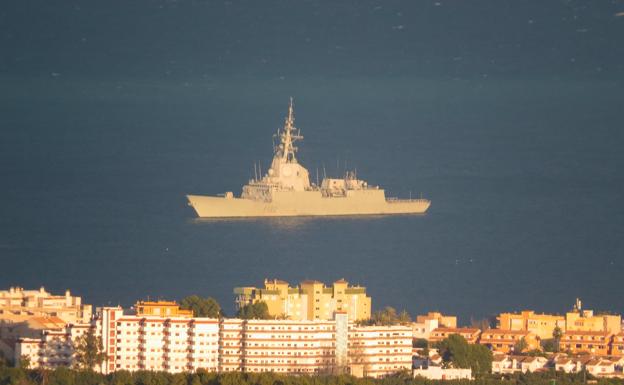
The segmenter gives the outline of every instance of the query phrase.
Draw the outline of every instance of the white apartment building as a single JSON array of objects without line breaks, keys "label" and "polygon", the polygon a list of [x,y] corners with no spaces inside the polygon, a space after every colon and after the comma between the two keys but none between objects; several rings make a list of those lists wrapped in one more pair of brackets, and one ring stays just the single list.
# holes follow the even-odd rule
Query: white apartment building
[{"label": "white apartment building", "polygon": [[204,318],[147,316],[143,315],[124,315],[122,308],[102,308],[97,324],[103,338],[103,345],[108,357],[101,370],[106,373],[121,369],[131,371],[141,370],[164,371],[174,373],[192,371],[201,368],[211,371],[216,371],[218,367],[219,337],[219,323],[217,319]]},{"label": "white apartment building", "polygon": [[14,360],[19,363],[23,357],[28,359],[30,368],[44,367],[53,369],[59,367],[71,367],[74,362],[74,344],[78,338],[93,327],[89,324],[76,324],[68,327],[62,330],[45,330],[40,338],[20,338],[15,345],[14,352]]},{"label": "white apartment building", "polygon": [[[134,371],[139,370],[165,371],[173,373],[194,371],[201,368],[211,371],[274,372],[288,374],[321,374],[350,372],[354,375],[379,377],[403,370],[410,370],[412,363],[412,335],[410,326],[357,326],[348,322],[347,313],[337,313],[334,321],[256,320],[198,318],[176,315],[170,317],[144,314],[127,314],[119,307],[102,308],[91,326],[102,339],[107,358],[100,368],[101,373],[109,373],[118,370]],[[74,357],[72,342],[80,335],[88,330],[89,325],[69,325],[65,332],[46,333],[41,339],[22,339],[18,341],[19,354],[29,356],[32,367],[44,367],[71,366]]]},{"label": "white apartment building", "polygon": [[352,375],[379,378],[403,370],[412,370],[412,326],[360,326],[350,325],[349,332],[349,365]]},{"label": "white apartment building", "polygon": [[243,371],[248,372],[304,373],[309,374],[331,372],[335,365],[335,345],[336,323],[332,321],[295,321],[247,320],[240,324],[241,337],[240,362]]}]

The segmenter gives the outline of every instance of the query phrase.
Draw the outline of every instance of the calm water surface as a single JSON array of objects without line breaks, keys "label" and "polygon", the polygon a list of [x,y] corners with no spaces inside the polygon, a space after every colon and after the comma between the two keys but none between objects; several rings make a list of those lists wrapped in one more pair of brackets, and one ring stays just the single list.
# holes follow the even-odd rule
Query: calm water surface
[{"label": "calm water surface", "polygon": [[[624,239],[622,98],[622,47],[617,41],[624,19],[612,16],[621,4],[613,1],[596,10],[571,2],[556,2],[541,9],[530,3],[485,8],[508,21],[485,15],[487,23],[473,23],[479,12],[448,4],[405,7],[400,3],[352,5],[354,9],[309,2],[310,10],[279,21],[269,10],[228,11],[230,5],[183,1],[155,3],[117,13],[110,9],[20,6],[2,13],[4,58],[0,66],[0,286],[46,287],[58,292],[68,288],[91,304],[130,304],[145,297],[175,299],[191,294],[214,296],[233,314],[233,286],[262,284],[264,278],[331,281],[341,278],[366,286],[376,308],[389,305],[416,313],[437,310],[457,314],[466,322],[498,312],[526,308],[563,313],[580,296],[589,308],[623,312],[622,285]],[[425,196],[434,203],[423,216],[268,219],[220,221],[197,221],[184,196],[188,193],[215,194],[241,190],[259,160],[267,170],[271,156],[271,136],[283,120],[289,96],[295,96],[297,125],[305,137],[299,157],[314,179],[318,168],[336,176],[354,167],[362,178],[386,188],[388,196]],[[27,15],[54,16],[35,24]],[[283,37],[279,30],[293,26],[297,32]],[[220,15],[238,28],[211,19]],[[226,7],[208,12],[203,7]],[[102,29],[107,21],[117,27]]]}]

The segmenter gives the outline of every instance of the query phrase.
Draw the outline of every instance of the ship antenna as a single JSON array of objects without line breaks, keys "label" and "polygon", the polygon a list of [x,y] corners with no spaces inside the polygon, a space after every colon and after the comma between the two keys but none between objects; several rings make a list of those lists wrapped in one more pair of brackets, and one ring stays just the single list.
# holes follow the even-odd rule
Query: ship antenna
[{"label": "ship antenna", "polygon": [[259,160],[258,164],[259,170],[259,177],[260,181],[262,178],[262,174],[261,163]]},{"label": "ship antenna", "polygon": [[303,139],[303,135],[302,137],[299,130],[295,131],[294,122],[294,114],[293,99],[291,96],[290,100],[288,112],[288,116],[286,117],[284,126],[283,130],[280,135],[281,142],[280,146],[281,153],[277,153],[286,161],[290,161],[296,163],[295,153],[297,149],[292,143],[297,140]]},{"label": "ship antenna", "polygon": [[256,162],[254,162],[254,177],[256,181],[258,178],[257,173],[257,169]]}]

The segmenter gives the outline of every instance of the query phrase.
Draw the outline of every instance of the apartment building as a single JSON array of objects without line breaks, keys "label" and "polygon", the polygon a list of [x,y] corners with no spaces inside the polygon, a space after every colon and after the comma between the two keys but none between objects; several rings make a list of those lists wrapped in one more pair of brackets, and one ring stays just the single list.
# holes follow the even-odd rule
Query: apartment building
[{"label": "apartment building", "polygon": [[418,315],[416,318],[416,322],[411,323],[413,336],[414,339],[429,339],[431,332],[439,327],[452,328],[456,328],[457,324],[457,317],[453,316],[445,316],[438,312],[430,312],[425,315]]},{"label": "apartment building", "polygon": [[480,336],[479,343],[488,347],[495,352],[506,353],[522,353],[514,350],[516,347],[523,339],[526,345],[523,351],[527,351],[539,349],[540,345],[538,337],[534,334],[528,331],[514,330],[488,329],[482,332]]},{"label": "apartment building", "polygon": [[526,331],[532,333],[541,339],[548,339],[553,338],[553,332],[558,326],[563,332],[565,329],[566,318],[560,315],[542,314],[538,314],[530,310],[526,310],[519,313],[502,313],[497,317],[498,323],[498,328],[502,330],[517,331]]},{"label": "apartment building", "polygon": [[465,338],[467,342],[473,344],[477,343],[481,332],[478,328],[437,328],[431,332],[429,342],[438,342],[447,338],[453,334],[458,334]]},{"label": "apartment building", "polygon": [[[136,315],[126,315],[120,307],[114,308],[103,308],[96,323],[101,335],[107,358],[101,369],[105,374],[120,369],[131,371],[141,370],[164,371],[174,373],[192,371],[200,368],[217,372],[219,359],[219,323],[217,319],[189,317],[185,315],[176,314],[171,317],[141,313],[141,309]],[[160,310],[156,310],[158,304],[153,303],[143,310],[163,312],[171,308],[171,303],[164,303]]]},{"label": "apartment building", "polygon": [[349,363],[350,373],[356,376],[362,376],[378,378],[403,370],[408,370],[412,368],[412,331],[410,326],[356,326],[352,325],[349,329]]},{"label": "apartment building", "polygon": [[18,339],[15,344],[14,349],[14,359],[17,364],[24,358],[28,360],[30,368],[40,368],[38,367],[53,369],[59,367],[66,367],[71,366],[74,362],[74,346],[80,336],[88,332],[93,326],[89,324],[76,324],[61,329],[59,328],[43,331],[40,337],[34,338],[27,337]]},{"label": "apartment building", "polygon": [[107,358],[99,369],[103,374],[120,370],[134,371],[139,370],[165,371],[173,373],[193,371],[202,368],[211,371],[273,372],[295,374],[351,373],[373,377],[379,377],[411,368],[412,346],[411,328],[407,326],[358,326],[349,322],[347,312],[336,312],[334,320],[315,320],[317,321],[216,319],[192,317],[179,312],[171,302],[137,303],[135,314],[126,314],[121,307],[107,307],[99,309],[97,317],[90,325],[69,325],[64,331],[50,331],[38,339],[23,339],[18,342],[18,357],[25,355],[29,357],[33,367],[51,368],[61,366],[70,366],[74,360],[73,342],[90,328],[101,337]]},{"label": "apartment building", "polygon": [[72,296],[70,291],[67,289],[64,295],[54,295],[46,291],[43,286],[38,290],[26,290],[20,287],[12,287],[7,290],[0,291],[0,320],[5,320],[13,322],[21,322],[26,321],[28,317],[57,317],[68,323],[84,323],[90,321],[92,314],[92,309],[91,305],[82,304],[81,297]]},{"label": "apartment building", "polygon": [[610,349],[612,334],[606,331],[566,331],[561,338],[559,346],[561,351],[569,352],[573,354],[584,353],[590,353],[599,356],[606,356],[610,354]]},{"label": "apartment building", "polygon": [[332,320],[335,312],[346,312],[350,320],[368,319],[371,315],[371,298],[367,296],[365,287],[357,286],[350,286],[346,280],[342,279],[335,282],[329,287],[318,281],[310,280],[301,282],[299,286],[293,288],[285,281],[274,279],[264,281],[265,288],[247,287],[238,287],[233,290],[236,297],[236,304],[238,308],[250,304],[262,301],[267,304],[269,312],[272,316],[294,320]]}]

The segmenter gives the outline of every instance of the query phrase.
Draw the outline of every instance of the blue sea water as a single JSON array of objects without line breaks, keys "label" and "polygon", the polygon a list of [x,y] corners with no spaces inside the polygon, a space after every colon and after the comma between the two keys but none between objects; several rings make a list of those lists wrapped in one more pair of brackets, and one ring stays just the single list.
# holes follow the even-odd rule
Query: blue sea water
[{"label": "blue sea water", "polygon": [[[622,127],[624,52],[619,37],[624,31],[621,0],[590,5],[580,2],[428,2],[264,3],[181,1],[54,5],[33,1],[14,4],[0,14],[3,55],[0,65],[0,287],[18,286],[70,290],[96,305],[128,304],[148,298],[178,299],[191,293],[216,297],[233,314],[233,286],[261,285],[264,278],[332,281],[340,278],[366,286],[376,308],[391,306],[417,314],[435,309],[459,315],[464,323],[500,312],[527,308],[555,312],[566,311],[579,296],[589,308],[624,312],[621,284],[624,270],[623,138]],[[305,136],[298,157],[315,179],[317,169],[339,176],[347,168],[357,168],[359,176],[386,189],[388,196],[423,196],[433,200],[429,212],[423,216],[275,219],[200,221],[186,204],[185,194],[236,193],[253,174],[254,161],[267,168],[272,154],[271,135],[282,124],[289,96],[295,97],[296,124]]]}]

